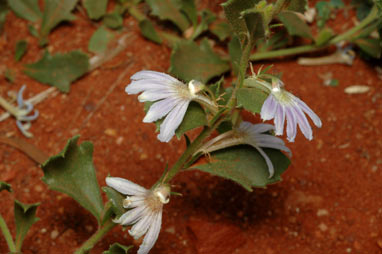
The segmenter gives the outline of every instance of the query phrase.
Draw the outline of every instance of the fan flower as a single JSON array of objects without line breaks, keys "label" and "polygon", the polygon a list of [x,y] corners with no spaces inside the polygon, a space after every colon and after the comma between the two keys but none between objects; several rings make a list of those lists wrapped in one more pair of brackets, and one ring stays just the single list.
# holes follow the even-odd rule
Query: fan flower
[{"label": "fan flower", "polygon": [[147,254],[156,242],[161,228],[162,216],[162,212],[163,204],[169,203],[170,191],[170,187],[167,185],[160,185],[151,190],[148,190],[128,180],[117,177],[106,177],[106,184],[121,193],[127,195],[126,199],[123,202],[123,207],[129,210],[113,222],[123,225],[133,225],[128,232],[136,240],[145,235],[143,241],[138,250],[138,254]]},{"label": "fan flower", "polygon": [[312,129],[305,115],[306,113],[311,118],[313,122],[317,127],[321,127],[322,123],[319,117],[312,111],[308,105],[298,98],[284,89],[283,84],[279,79],[277,82],[272,82],[272,87],[266,87],[270,90],[270,94],[263,104],[261,111],[261,118],[264,120],[269,120],[274,119],[275,127],[275,135],[282,135],[283,133],[285,119],[286,117],[287,123],[286,131],[288,141],[293,142],[297,133],[297,124],[305,137],[309,140],[313,139]]},{"label": "fan flower", "polygon": [[269,173],[269,178],[273,177],[274,173],[274,167],[270,159],[267,155],[262,148],[269,148],[278,149],[287,152],[291,157],[291,152],[289,148],[285,146],[285,144],[282,139],[269,134],[265,134],[265,132],[273,131],[275,129],[273,125],[267,124],[253,124],[249,122],[244,121],[237,127],[230,131],[224,133],[208,141],[198,152],[208,153],[225,148],[233,146],[245,144],[249,145],[253,147],[261,154],[265,161],[267,165]]},{"label": "fan flower", "polygon": [[126,87],[125,91],[129,94],[137,94],[143,92],[138,97],[139,102],[154,102],[150,107],[143,121],[147,123],[154,122],[164,117],[166,117],[160,126],[160,132],[157,138],[162,142],[169,142],[174,135],[176,130],[183,120],[189,104],[193,100],[207,107],[213,111],[217,111],[217,106],[207,97],[198,93],[203,90],[203,86],[200,82],[193,80],[188,83],[188,86],[182,82],[164,73],[144,70],[136,73],[131,77],[132,82]]}]

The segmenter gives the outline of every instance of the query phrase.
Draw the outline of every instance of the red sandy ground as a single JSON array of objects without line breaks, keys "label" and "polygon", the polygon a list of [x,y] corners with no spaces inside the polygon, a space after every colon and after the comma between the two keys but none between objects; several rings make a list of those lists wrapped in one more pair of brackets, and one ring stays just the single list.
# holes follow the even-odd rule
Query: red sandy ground
[{"label": "red sandy ground", "polygon": [[[353,253],[374,254],[382,252],[382,184],[382,146],[381,131],[382,109],[382,81],[378,78],[374,67],[357,57],[352,67],[341,65],[303,67],[296,64],[295,59],[274,61],[276,70],[283,72],[283,78],[288,90],[292,91],[310,105],[322,119],[323,128],[314,130],[314,140],[309,142],[299,133],[295,143],[288,144],[293,152],[292,164],[280,183],[249,193],[235,183],[195,171],[188,172],[175,177],[176,191],[183,193],[183,197],[174,197],[164,210],[162,230],[156,245],[150,253],[249,254],[306,254]],[[94,145],[94,161],[100,186],[106,185],[104,179],[107,174],[127,178],[149,188],[160,175],[167,160],[171,166],[184,148],[184,142],[175,140],[168,144],[159,142],[156,137],[154,124],[142,124],[143,107],[134,96],[127,96],[123,89],[129,82],[129,76],[143,68],[165,72],[169,66],[170,50],[164,46],[159,46],[141,38],[135,21],[129,17],[125,21],[126,29],[132,33],[129,47],[110,62],[74,83],[69,94],[60,94],[36,106],[41,115],[33,124],[31,130],[35,137],[29,141],[50,155],[60,152],[69,138],[76,134],[81,134],[81,141],[90,140]],[[23,250],[24,254],[39,253],[71,253],[96,230],[96,221],[73,200],[65,195],[49,190],[41,180],[42,170],[22,152],[0,143],[0,180],[12,183],[14,194],[1,193],[1,212],[14,233],[12,196],[26,203],[41,202],[36,215],[41,218],[32,228],[25,240]],[[16,70],[15,84],[0,80],[0,92],[4,97],[9,90],[17,91],[23,83],[28,86],[24,97],[28,98],[48,88],[22,74],[22,65],[33,62],[41,57],[43,51],[38,48],[36,39],[28,33],[26,22],[9,13],[0,47],[0,67]],[[87,50],[87,43],[96,26],[79,13],[76,21],[59,27],[50,36],[48,49],[52,52],[63,52],[74,49]],[[101,253],[113,242],[140,245],[131,239],[127,232],[116,226],[90,253]],[[29,51],[19,64],[13,60],[15,44],[19,39],[28,39]],[[103,97],[111,85],[127,67],[128,74],[100,108],[94,112],[95,106]],[[21,136],[12,118],[0,123],[0,135]],[[351,96],[344,93],[344,87],[357,84],[371,86],[370,92]],[[334,78],[339,80],[339,87],[325,87],[318,74],[332,72]],[[345,24],[351,25],[353,21],[344,19],[340,12],[339,21],[330,23],[337,31],[341,31]],[[0,253],[7,253],[6,241],[0,236]],[[83,120],[93,111],[95,115],[84,125]],[[255,63],[256,68],[272,62]]]}]

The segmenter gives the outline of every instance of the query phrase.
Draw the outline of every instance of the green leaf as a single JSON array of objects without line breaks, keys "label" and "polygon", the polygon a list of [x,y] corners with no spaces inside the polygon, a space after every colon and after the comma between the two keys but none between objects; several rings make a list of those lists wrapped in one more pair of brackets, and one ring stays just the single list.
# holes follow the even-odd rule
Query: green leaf
[{"label": "green leaf", "polygon": [[74,8],[78,1],[79,0],[67,0],[63,1],[53,0],[45,0],[45,5],[40,32],[41,40],[45,40],[48,35],[54,27],[56,27],[60,23],[64,21],[71,21],[75,19],[75,16],[70,13]]},{"label": "green leaf", "polygon": [[15,79],[15,71],[12,69],[7,68],[4,73],[4,75],[6,79],[7,80],[12,83],[14,83]]},{"label": "green leaf", "polygon": [[90,39],[88,47],[88,50],[93,53],[97,54],[105,52],[107,48],[110,41],[114,38],[114,34],[107,29],[103,26],[101,26],[95,31]]},{"label": "green leaf", "polygon": [[6,0],[0,0],[0,35],[2,34],[4,25],[6,20],[6,17],[8,13],[8,5]]},{"label": "green leaf", "polygon": [[252,45],[253,45],[257,42],[256,41],[265,37],[266,29],[268,29],[268,24],[263,17],[264,15],[261,14],[254,10],[250,10],[243,13],[244,17],[248,31],[252,41]]},{"label": "green leaf", "polygon": [[207,121],[206,116],[203,109],[202,108],[199,104],[195,102],[191,102],[188,107],[185,115],[182,122],[178,128],[177,129],[175,133],[178,139],[182,137],[184,133],[192,129],[202,126],[207,125]]},{"label": "green leaf", "polygon": [[28,26],[28,30],[32,36],[37,37],[35,38],[39,38],[39,33],[37,29],[33,25],[29,24]]},{"label": "green leaf", "polygon": [[103,254],[127,254],[128,252],[133,246],[125,246],[118,243],[112,243],[114,244],[110,245],[109,250],[103,252]]},{"label": "green leaf", "polygon": [[227,19],[231,25],[234,31],[238,37],[240,42],[243,42],[246,38],[248,31],[247,26],[245,21],[242,17],[242,12],[246,10],[247,9],[253,8],[258,1],[259,3],[259,0],[230,0],[222,4],[225,14],[225,15]]},{"label": "green leaf", "polygon": [[361,38],[354,41],[354,43],[364,52],[368,55],[374,58],[379,58],[381,57],[382,49],[382,44],[380,39],[370,38]]},{"label": "green leaf", "polygon": [[260,113],[261,111],[262,106],[264,102],[268,96],[263,90],[256,88],[239,88],[237,92],[237,100],[238,106],[242,106],[247,110],[255,114],[256,113]]},{"label": "green leaf", "polygon": [[284,24],[290,35],[296,35],[301,37],[313,39],[313,36],[308,25],[300,18],[299,18],[297,14],[291,11],[282,11],[282,12],[278,14],[280,21]]},{"label": "green leaf", "polygon": [[363,20],[370,12],[373,5],[373,0],[352,0],[351,3],[351,4],[355,6],[356,10],[356,15],[358,20]]},{"label": "green leaf", "polygon": [[223,41],[228,38],[231,34],[231,28],[229,24],[224,21],[218,21],[214,23],[213,23],[210,29],[211,33],[212,33],[218,37],[220,41]]},{"label": "green leaf", "polygon": [[105,15],[107,6],[108,0],[83,0],[83,4],[87,12],[88,16],[92,19],[96,20],[100,18],[104,15]]},{"label": "green leaf", "polygon": [[304,13],[306,10],[307,4],[308,6],[308,1],[306,0],[289,0],[288,7],[287,5],[287,10],[298,12],[300,13]]},{"label": "green leaf", "polygon": [[25,19],[29,21],[34,22],[38,21],[42,16],[42,14],[39,7],[38,0],[8,0],[8,4],[9,6],[16,15],[21,18]]},{"label": "green leaf", "polygon": [[267,185],[281,180],[281,174],[286,170],[290,163],[289,159],[282,153],[278,150],[272,149],[263,149],[272,161],[275,171],[273,178],[269,178],[269,173],[268,168],[264,159],[252,146],[242,145],[221,150],[212,153],[210,162],[206,164],[193,165],[193,168],[218,176],[231,180],[236,182],[249,191],[252,191],[252,187],[264,187]]},{"label": "green leaf", "polygon": [[109,28],[114,29],[118,29],[122,27],[123,25],[123,19],[120,13],[114,12],[113,13],[109,13],[104,16],[103,21],[105,25]]},{"label": "green leaf", "polygon": [[113,212],[115,214],[116,218],[118,218],[123,214],[127,211],[126,210],[123,206],[123,201],[126,197],[121,194],[113,189],[109,187],[105,186],[107,187],[102,187],[102,189],[106,194],[107,197],[111,203]]},{"label": "green leaf", "polygon": [[16,228],[16,250],[20,250],[24,239],[32,225],[40,219],[35,216],[36,212],[38,205],[39,207],[39,203],[31,204],[24,204],[20,202],[17,200],[15,200],[14,205],[14,212]]},{"label": "green leaf", "polygon": [[60,91],[65,92],[69,92],[71,83],[86,73],[89,69],[88,56],[80,51],[71,51],[71,52],[63,54],[58,53],[54,55],[50,55],[47,51],[44,55],[39,61],[31,64],[25,65],[26,69],[24,71],[27,75],[43,83],[51,85],[57,87]]},{"label": "green leaf", "polygon": [[197,23],[198,18],[197,9],[194,0],[179,0],[180,9],[187,17],[194,27]]},{"label": "green leaf", "polygon": [[11,185],[5,182],[1,181],[0,182],[0,192],[4,190],[8,190],[6,191],[11,192],[13,191]]},{"label": "green leaf", "polygon": [[325,28],[321,30],[315,39],[315,45],[319,47],[324,45],[329,42],[331,38],[335,35],[332,29],[328,28]]},{"label": "green leaf", "polygon": [[180,12],[180,8],[182,8],[176,0],[146,0],[146,3],[150,6],[153,15],[157,16],[162,20],[169,20],[175,24],[181,31],[185,31],[190,25],[186,17]]},{"label": "green leaf", "polygon": [[205,31],[208,30],[209,24],[213,22],[214,21],[216,17],[211,11],[207,10],[203,10],[201,13],[201,22],[197,25],[191,38],[193,40],[196,38]]},{"label": "green leaf", "polygon": [[103,209],[103,205],[92,159],[93,147],[92,143],[88,142],[84,142],[80,145],[76,145],[80,136],[76,136],[69,140],[63,151],[56,155],[49,158],[42,166],[44,174],[43,181],[52,189],[66,194],[73,198],[82,206],[93,214],[97,219],[99,223]]},{"label": "green leaf", "polygon": [[332,7],[337,9],[342,8],[345,6],[345,5],[342,0],[331,0],[330,3]]},{"label": "green leaf", "polygon": [[320,1],[316,3],[315,7],[317,11],[317,26],[320,28],[324,27],[324,26],[328,19],[329,21],[331,10],[330,2]]},{"label": "green leaf", "polygon": [[220,56],[215,53],[210,46],[207,39],[203,39],[199,47],[194,41],[180,41],[174,48],[171,55],[171,64],[169,72],[175,76],[187,82],[193,79],[199,81],[203,83],[207,83],[211,78],[218,76],[229,70],[229,64],[225,61],[220,58]]},{"label": "green leaf", "polygon": [[160,44],[162,43],[162,39],[159,36],[150,20],[146,19],[139,21],[139,25],[142,35],[146,38],[156,43]]},{"label": "green leaf", "polygon": [[15,56],[14,56],[16,61],[22,60],[21,59],[24,55],[26,52],[28,46],[27,41],[23,40],[19,40],[16,44],[15,52]]}]

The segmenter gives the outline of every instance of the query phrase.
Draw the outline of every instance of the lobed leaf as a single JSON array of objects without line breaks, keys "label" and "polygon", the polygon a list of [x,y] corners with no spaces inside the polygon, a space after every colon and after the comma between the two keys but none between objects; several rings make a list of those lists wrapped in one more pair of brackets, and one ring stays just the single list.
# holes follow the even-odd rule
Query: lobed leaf
[{"label": "lobed leaf", "polygon": [[225,14],[226,17],[228,21],[231,25],[233,30],[236,34],[241,42],[243,42],[247,36],[248,32],[247,26],[245,21],[242,17],[242,12],[246,10],[254,7],[256,3],[260,1],[261,0],[228,0],[228,1],[222,4]]},{"label": "lobed leaf", "polygon": [[157,16],[162,20],[169,20],[175,24],[182,32],[186,30],[190,25],[185,15],[182,14],[180,10],[183,6],[183,10],[185,10],[183,5],[180,5],[178,1],[176,0],[146,0],[146,3],[150,6],[153,15]]},{"label": "lobed leaf", "polygon": [[179,0],[180,8],[181,12],[183,12],[189,20],[194,27],[197,23],[198,17],[196,5],[194,0]]},{"label": "lobed leaf", "polygon": [[207,121],[205,113],[201,106],[197,103],[195,102],[191,102],[188,107],[185,115],[182,122],[179,126],[175,132],[176,135],[179,140],[183,135],[183,134],[192,129],[207,125]]},{"label": "lobed leaf", "polygon": [[100,18],[105,15],[107,6],[108,0],[82,0],[84,6],[87,12],[88,16],[92,19],[96,20]]},{"label": "lobed leaf", "polygon": [[370,38],[360,38],[354,41],[355,44],[364,52],[368,55],[374,58],[380,58],[382,53],[382,43],[380,39]]},{"label": "lobed leaf", "polygon": [[104,16],[103,21],[105,25],[109,28],[114,29],[118,29],[122,27],[123,25],[123,19],[120,13],[116,12],[112,12],[114,13],[109,13]]},{"label": "lobed leaf", "polygon": [[103,209],[103,205],[92,159],[93,145],[89,142],[84,142],[80,145],[77,145],[79,135],[70,139],[62,152],[49,158],[42,166],[44,174],[43,181],[52,189],[66,194],[73,198],[82,206],[93,214],[97,219],[99,223]]},{"label": "lobed leaf", "polygon": [[171,63],[170,67],[169,72],[175,76],[187,82],[193,79],[199,81],[203,83],[207,83],[211,78],[218,76],[229,70],[229,64],[213,51],[208,42],[207,39],[203,39],[200,45],[198,45],[192,41],[180,41],[174,48],[171,55]]},{"label": "lobed leaf", "polygon": [[27,50],[28,45],[27,42],[28,41],[23,40],[19,40],[16,44],[15,52],[15,56],[14,57],[16,61],[20,61],[22,57],[23,57]]},{"label": "lobed leaf", "polygon": [[130,249],[134,247],[132,246],[128,246],[122,245],[118,243],[112,243],[114,244],[110,245],[109,250],[103,252],[103,254],[127,254]]},{"label": "lobed leaf", "polygon": [[162,43],[162,39],[159,36],[150,20],[146,19],[139,21],[139,25],[142,35],[146,38],[156,43],[160,44]]},{"label": "lobed leaf", "polygon": [[16,242],[15,240],[17,250],[20,250],[24,239],[32,225],[40,219],[35,216],[36,212],[38,205],[39,207],[39,203],[31,204],[24,204],[17,200],[15,200],[14,205],[14,212],[16,228]]},{"label": "lobed leaf", "polygon": [[291,11],[283,11],[277,15],[280,20],[284,25],[288,31],[289,34],[293,36],[294,35],[300,36],[301,37],[313,39],[313,36],[308,25],[295,13]]},{"label": "lobed leaf", "polygon": [[238,106],[243,106],[243,108],[255,114],[261,112],[261,109],[264,102],[268,96],[263,90],[256,88],[239,88],[237,92],[237,102]]},{"label": "lobed leaf", "polygon": [[39,7],[38,0],[8,0],[8,4],[9,6],[15,14],[19,17],[27,20],[33,22],[35,22],[42,18],[42,14]]},{"label": "lobed leaf", "polygon": [[89,51],[93,53],[97,54],[105,52],[108,46],[109,42],[113,40],[114,36],[114,34],[108,30],[103,26],[101,26],[95,31],[89,41],[88,48]]},{"label": "lobed leaf", "polygon": [[11,185],[5,182],[1,181],[0,182],[0,192],[4,190],[8,190],[6,191],[11,192],[13,191]]},{"label": "lobed leaf", "polygon": [[210,29],[211,33],[212,33],[218,37],[220,41],[223,41],[229,37],[230,37],[231,33],[231,28],[229,24],[224,21],[218,21],[214,23],[213,23]]},{"label": "lobed leaf", "polygon": [[89,69],[89,60],[87,55],[80,51],[71,51],[71,52],[63,54],[58,53],[54,55],[50,55],[47,51],[41,59],[34,63],[25,65],[26,69],[24,71],[27,75],[43,83],[51,85],[57,87],[60,91],[65,92],[69,92],[71,83],[86,73]]},{"label": "lobed leaf", "polygon": [[275,171],[273,178],[269,178],[269,173],[268,168],[264,159],[257,151],[255,148],[245,145],[238,146],[224,149],[212,153],[210,162],[205,164],[199,164],[192,166],[195,169],[228,179],[236,182],[247,190],[251,192],[253,187],[265,187],[266,185],[274,183],[281,180],[281,174],[286,170],[290,163],[290,161],[283,153],[278,150],[272,149],[263,149],[272,161]]},{"label": "lobed leaf", "polygon": [[75,19],[75,16],[70,13],[74,8],[78,1],[79,0],[67,0],[63,1],[53,0],[45,0],[45,5],[40,32],[40,36],[44,41],[53,28],[57,26],[60,23],[64,21],[71,21]]},{"label": "lobed leaf", "polygon": [[305,12],[308,5],[308,0],[290,0],[286,2],[288,2],[287,9],[287,10],[296,12],[303,13]]},{"label": "lobed leaf", "polygon": [[0,35],[2,34],[4,25],[6,20],[6,17],[8,13],[8,4],[6,0],[0,0]]}]

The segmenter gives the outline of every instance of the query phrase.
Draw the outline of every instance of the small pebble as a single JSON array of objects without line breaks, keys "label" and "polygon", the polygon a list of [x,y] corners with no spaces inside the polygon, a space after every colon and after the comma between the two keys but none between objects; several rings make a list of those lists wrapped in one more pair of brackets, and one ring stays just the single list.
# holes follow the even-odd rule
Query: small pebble
[{"label": "small pebble", "polygon": [[350,86],[344,89],[345,93],[350,94],[360,94],[368,92],[370,89],[370,87],[369,86],[361,85],[353,85],[355,86]]},{"label": "small pebble", "polygon": [[104,131],[104,132],[106,135],[115,137],[117,134],[116,130],[115,129],[111,129],[109,128]]},{"label": "small pebble", "polygon": [[319,227],[320,230],[324,232],[327,231],[328,227],[326,224],[322,223],[320,223],[318,227]]},{"label": "small pebble", "polygon": [[323,216],[327,216],[329,214],[328,210],[324,209],[320,209],[318,210],[316,215],[319,217]]},{"label": "small pebble", "polygon": [[57,230],[53,230],[50,235],[51,239],[56,239],[58,237],[59,233]]}]

